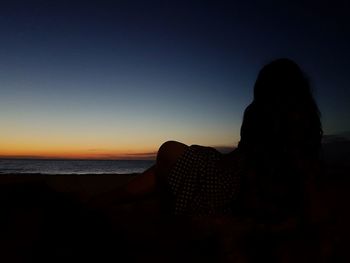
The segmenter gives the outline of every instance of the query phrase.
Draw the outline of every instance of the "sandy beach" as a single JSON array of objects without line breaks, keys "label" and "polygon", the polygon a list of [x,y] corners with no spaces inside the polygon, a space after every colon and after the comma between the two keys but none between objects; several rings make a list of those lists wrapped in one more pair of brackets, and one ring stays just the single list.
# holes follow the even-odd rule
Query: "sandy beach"
[{"label": "sandy beach", "polygon": [[80,201],[84,201],[96,195],[109,191],[126,184],[130,180],[138,174],[62,174],[58,175],[36,174],[0,174],[0,187],[2,186],[14,184],[43,184],[50,188],[54,191],[60,193],[64,193],[72,195],[79,199]]},{"label": "sandy beach", "polygon": [[[9,174],[0,176],[0,200],[2,207],[1,227],[3,231],[0,240],[2,262],[79,262],[92,259],[102,262],[111,258],[136,262],[195,262],[199,260],[203,262],[226,262],[234,257],[239,262],[256,262],[239,259],[241,253],[262,253],[260,256],[268,256],[261,252],[251,252],[241,244],[248,244],[253,247],[262,240],[247,222],[232,218],[185,219],[165,216],[160,214],[158,201],[152,197],[133,203],[107,207],[100,209],[92,208],[86,203],[90,198],[122,186],[137,175],[133,174],[118,175],[114,174],[92,175],[42,175],[38,174],[24,175]],[[345,174],[335,170],[335,177],[323,179],[322,186],[324,204],[330,214],[330,220],[324,223],[321,235],[308,230],[306,233],[292,233],[292,238],[285,240],[285,246],[279,246],[280,250],[293,255],[292,259],[302,258],[301,262],[333,262],[347,257],[345,246],[348,239],[349,228],[348,223],[350,219],[348,210],[344,209],[350,200],[348,188],[350,179]],[[304,234],[308,237],[305,242]]]},{"label": "sandy beach", "polygon": [[[114,174],[92,175],[71,175],[9,174],[0,176],[0,200],[2,207],[1,227],[4,231],[0,238],[1,256],[1,262],[79,262],[90,259],[106,261],[109,257],[120,258],[129,258],[137,261],[139,254],[135,254],[139,245],[140,251],[144,251],[154,240],[155,220],[156,215],[153,210],[148,208],[154,207],[154,200],[144,200],[138,204],[127,204],[101,209],[89,207],[86,203],[90,198],[121,186],[137,175],[133,174],[118,175]],[[146,257],[145,253],[142,257]]]}]

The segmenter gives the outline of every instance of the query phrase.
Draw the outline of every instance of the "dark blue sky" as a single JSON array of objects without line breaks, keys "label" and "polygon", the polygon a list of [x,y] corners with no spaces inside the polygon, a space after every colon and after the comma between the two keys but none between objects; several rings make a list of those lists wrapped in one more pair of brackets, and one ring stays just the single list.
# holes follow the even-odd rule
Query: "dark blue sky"
[{"label": "dark blue sky", "polygon": [[[350,61],[349,19],[350,5],[345,1],[303,1],[290,3],[284,1],[169,1],[32,1],[1,1],[0,8],[0,118],[5,127],[0,130],[3,140],[11,141],[18,146],[28,142],[28,149],[44,138],[49,142],[55,140],[68,147],[72,141],[77,143],[76,148],[82,150],[84,144],[88,148],[112,151],[119,147],[126,149],[138,149],[136,145],[141,145],[139,151],[154,148],[164,140],[174,139],[186,142],[214,145],[232,145],[238,142],[243,110],[252,99],[252,88],[259,69],[266,63],[278,57],[288,57],[293,59],[302,67],[309,77],[322,113],[325,133],[335,133],[350,130],[350,103],[349,99]],[[129,138],[138,138],[131,143]]]}]

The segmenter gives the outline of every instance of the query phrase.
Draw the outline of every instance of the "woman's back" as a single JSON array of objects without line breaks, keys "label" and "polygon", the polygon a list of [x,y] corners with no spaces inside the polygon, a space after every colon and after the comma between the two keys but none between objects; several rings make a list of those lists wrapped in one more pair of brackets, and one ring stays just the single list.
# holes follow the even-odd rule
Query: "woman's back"
[{"label": "woman's back", "polygon": [[243,191],[247,203],[253,204],[255,198],[255,207],[245,211],[264,221],[276,222],[294,214],[302,214],[304,199],[304,185],[309,172],[318,164],[321,144],[322,130],[318,108],[312,96],[308,81],[298,66],[293,62],[287,59],[279,59],[265,66],[260,72],[254,88],[254,100],[246,109],[241,129],[241,140],[238,147],[247,157],[247,164],[250,170],[243,182]]}]

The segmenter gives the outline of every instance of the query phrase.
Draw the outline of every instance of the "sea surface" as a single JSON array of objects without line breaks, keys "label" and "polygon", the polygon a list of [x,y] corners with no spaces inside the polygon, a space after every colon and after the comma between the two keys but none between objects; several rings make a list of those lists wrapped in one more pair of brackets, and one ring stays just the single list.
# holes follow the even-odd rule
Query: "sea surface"
[{"label": "sea surface", "polygon": [[154,164],[156,161],[144,160],[65,160],[19,159],[0,159],[0,174],[30,174],[34,173],[47,174],[123,174],[138,173],[142,172]]}]

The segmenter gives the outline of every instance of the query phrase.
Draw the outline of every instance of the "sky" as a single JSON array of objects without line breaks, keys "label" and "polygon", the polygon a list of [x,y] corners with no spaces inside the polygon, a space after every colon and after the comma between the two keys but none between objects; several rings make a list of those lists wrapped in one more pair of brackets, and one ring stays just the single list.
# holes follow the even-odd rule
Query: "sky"
[{"label": "sky", "polygon": [[0,2],[0,157],[106,158],[151,158],[162,143],[168,140],[175,140],[190,144],[210,145],[222,149],[235,146],[239,141],[239,132],[244,109],[252,100],[253,86],[258,73],[262,66],[276,58],[287,57],[295,60],[309,77],[315,96],[322,114],[322,121],[325,134],[336,134],[350,131],[350,51],[350,4],[346,1],[216,1],[102,1],[14,1]]}]

